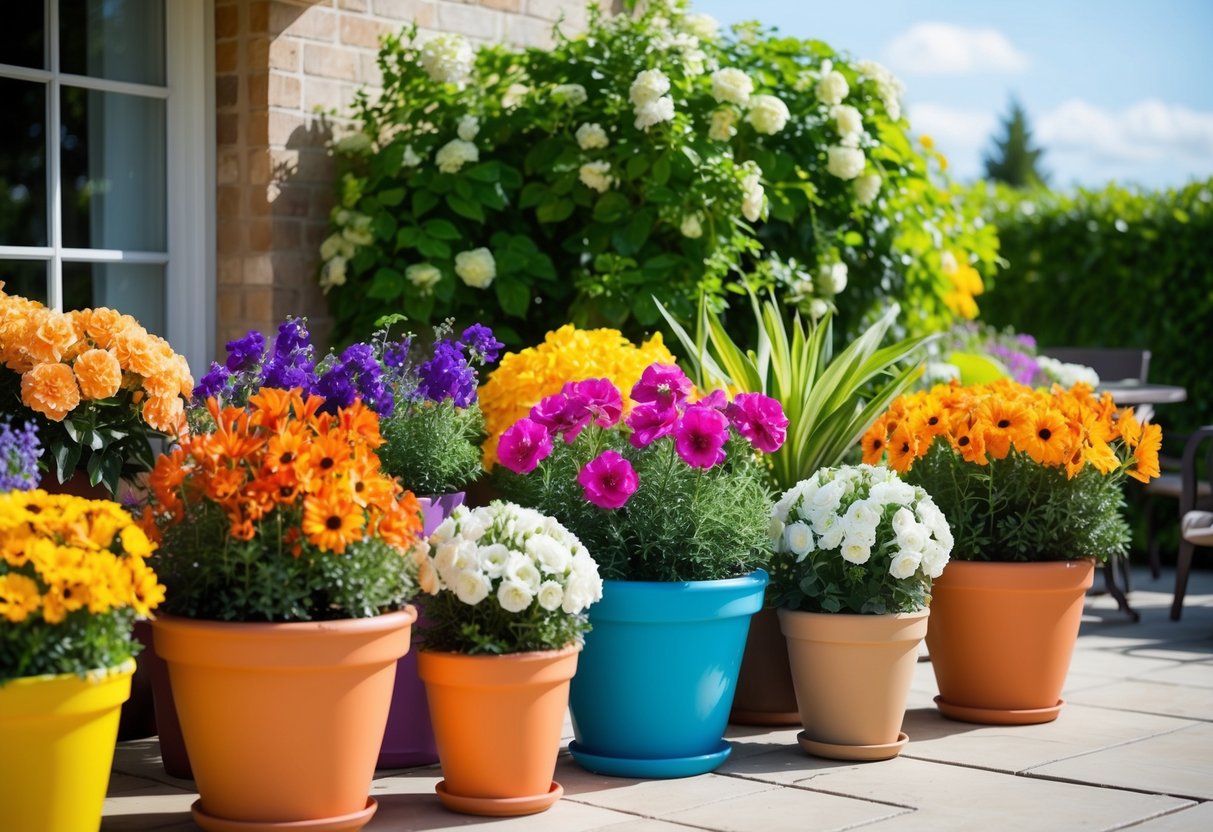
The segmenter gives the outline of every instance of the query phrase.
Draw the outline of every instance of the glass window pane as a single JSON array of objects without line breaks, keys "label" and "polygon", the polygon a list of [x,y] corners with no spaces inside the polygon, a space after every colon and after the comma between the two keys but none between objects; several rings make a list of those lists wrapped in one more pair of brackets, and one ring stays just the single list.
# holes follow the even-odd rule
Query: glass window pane
[{"label": "glass window pane", "polygon": [[165,85],[164,39],[164,0],[60,0],[59,12],[61,72],[86,76],[156,85]]},{"label": "glass window pane", "polygon": [[0,262],[0,282],[5,284],[3,290],[6,294],[20,296],[45,304],[47,300],[47,265],[46,261],[6,260]]},{"label": "glass window pane", "polygon": [[0,245],[47,245],[45,132],[46,88],[45,84],[0,78],[0,100],[6,104],[5,118],[0,121]]},{"label": "glass window pane", "polygon": [[93,263],[63,262],[63,308],[67,310],[89,308],[108,307],[133,316],[150,332],[164,337],[166,326],[164,265],[117,263]]},{"label": "glass window pane", "polygon": [[64,87],[62,91],[62,160],[63,244],[67,247],[162,251],[166,250],[165,100]]},{"label": "glass window pane", "polygon": [[4,12],[4,24],[0,29],[0,63],[33,68],[46,69],[45,48],[45,16],[44,3],[26,0],[22,2],[7,3]]}]

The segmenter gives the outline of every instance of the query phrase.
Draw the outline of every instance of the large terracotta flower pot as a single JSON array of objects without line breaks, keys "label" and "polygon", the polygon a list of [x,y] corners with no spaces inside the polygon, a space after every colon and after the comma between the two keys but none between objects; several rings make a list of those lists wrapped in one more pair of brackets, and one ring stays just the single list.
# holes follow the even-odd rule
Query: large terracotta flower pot
[{"label": "large terracotta flower pot", "polygon": [[418,668],[427,690],[444,779],[435,787],[442,804],[456,811],[479,815],[504,816],[531,814],[545,810],[557,801],[564,791],[553,779],[569,692],[569,683],[576,670],[580,645],[561,650],[490,656],[424,651],[419,652]]},{"label": "large terracotta flower pot", "polygon": [[24,832],[81,832],[99,829],[117,735],[120,705],[129,697],[133,660],[117,668],[97,672],[84,679],[72,674],[20,678],[0,686],[0,829]]},{"label": "large terracotta flower pot", "polygon": [[[412,650],[397,662],[396,677],[383,740],[376,764],[377,768],[394,768],[432,764],[438,762],[439,758],[430,717],[425,688],[418,674],[417,664],[418,651]],[[441,522],[464,501],[464,492],[455,492],[450,494],[417,498],[423,510],[422,537],[429,537]],[[420,613],[413,629],[420,631],[425,630],[426,620]]]},{"label": "large terracotta flower pot", "polygon": [[145,670],[149,678],[154,704],[156,730],[163,768],[168,775],[182,779],[194,779],[173,698],[168,666],[155,649],[154,629],[150,621],[136,622],[136,634],[144,644],[144,649],[138,657],[137,662],[140,668]]},{"label": "large terracotta flower pot", "polygon": [[772,608],[764,608],[753,616],[747,638],[729,722],[734,724],[764,726],[789,726],[801,724],[789,663],[787,642],[781,630],[776,610]]},{"label": "large terracotta flower pot", "polygon": [[926,640],[940,693],[935,702],[945,717],[984,724],[1033,724],[1054,721],[1064,703],[1061,694],[1079,629],[1085,593],[1092,584],[1094,565],[1092,560],[1021,563],[952,561],[934,583],[930,622]]},{"label": "large terracotta flower pot", "polygon": [[407,652],[415,611],[411,608],[372,618],[277,624],[215,622],[160,616],[153,622],[157,652],[168,663],[174,699],[200,798],[192,807],[195,821],[206,830],[359,829],[371,819],[377,803],[367,796],[383,734],[398,659]]},{"label": "large terracotta flower pot", "polygon": [[568,748],[574,759],[586,769],[605,775],[648,778],[684,777],[710,772],[723,763],[733,748],[722,738],[730,710],[751,616],[761,608],[768,574],[761,570],[740,578],[683,583],[604,581],[603,598],[588,610],[591,627],[569,697],[575,739]]},{"label": "large terracotta flower pot", "polygon": [[927,633],[928,612],[870,615],[814,613],[780,609],[779,619],[787,644],[800,718],[805,730],[797,737],[802,749],[813,755],[832,759],[865,761],[889,759],[898,755],[908,739],[901,729],[917,658],[917,647]]}]

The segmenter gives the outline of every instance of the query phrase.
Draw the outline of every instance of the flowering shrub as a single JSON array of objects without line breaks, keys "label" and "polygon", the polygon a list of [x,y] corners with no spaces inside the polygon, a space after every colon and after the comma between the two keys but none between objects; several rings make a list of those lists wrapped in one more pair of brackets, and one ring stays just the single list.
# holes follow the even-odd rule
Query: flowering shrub
[{"label": "flowering shrub", "polygon": [[340,339],[368,332],[378,301],[399,305],[413,315],[487,321],[509,344],[532,343],[558,319],[584,326],[610,325],[634,334],[659,322],[652,296],[660,297],[679,319],[690,319],[702,292],[719,308],[738,283],[774,287],[781,297],[816,317],[837,305],[848,330],[889,294],[913,311],[912,330],[975,314],[982,270],[993,270],[995,235],[974,222],[942,174],[944,163],[928,142],[912,144],[900,109],[901,83],[872,61],[855,61],[820,42],[782,37],[749,24],[723,35],[709,16],[688,14],[679,0],[653,0],[640,14],[603,15],[592,5],[587,33],[573,39],[556,32],[554,48],[517,51],[494,43],[475,50],[451,34],[419,45],[415,28],[385,41],[379,56],[384,91],[375,101],[364,93],[353,106],[362,129],[334,143],[340,174],[331,234],[322,246],[321,284],[329,295]]},{"label": "flowering shrub", "polygon": [[430,556],[421,562],[420,584],[428,594],[421,601],[428,623],[423,635],[426,649],[470,653],[509,653],[558,649],[580,641],[590,626],[584,610],[602,597],[602,584],[595,561],[576,536],[551,517],[510,503],[499,501],[475,510],[460,506],[437,527],[429,541]]},{"label": "flowering shrub", "polygon": [[14,427],[12,417],[5,416],[0,419],[0,493],[16,490],[30,490],[36,487],[39,481],[39,462],[41,447],[33,421],[28,421],[19,429]]},{"label": "flowering shrub", "polygon": [[993,379],[968,377],[971,372],[970,356],[976,355],[986,359],[975,368],[988,373],[995,372],[1000,376],[1031,387],[1047,387],[1056,382],[1066,388],[1080,383],[1093,387],[1099,385],[1099,377],[1091,367],[1061,361],[1038,353],[1036,339],[1031,335],[1014,332],[1010,327],[999,330],[987,324],[974,321],[955,325],[939,345],[940,362],[929,364],[927,374],[932,380],[945,381],[955,378],[968,383],[981,383]]},{"label": "flowering shrub", "polygon": [[839,612],[855,614],[908,613],[928,607],[931,581],[942,574],[954,542],[946,518],[923,488],[909,485],[888,468],[865,465],[821,469],[783,494],[771,512],[771,536],[775,554],[772,570],[775,605],[811,612]]},{"label": "flowering shrub", "polygon": [[593,552],[606,578],[638,580],[709,580],[743,574],[764,563],[768,550],[765,527],[770,505],[758,452],[770,453],[781,447],[788,422],[777,402],[760,394],[740,394],[730,403],[722,390],[691,403],[692,385],[675,365],[654,364],[647,368],[631,392],[631,413],[625,418],[621,392],[606,378],[568,382],[561,392],[541,400],[530,412],[503,433],[498,448],[500,486],[509,496],[559,519]]},{"label": "flowering shrub", "polygon": [[195,390],[195,412],[201,425],[205,420],[204,400],[214,395],[227,403],[242,405],[261,388],[300,389],[325,398],[324,410],[331,412],[360,398],[380,416],[384,443],[377,451],[385,470],[416,493],[431,495],[459,490],[481,473],[479,444],[484,426],[476,395],[478,369],[496,360],[502,347],[488,328],[477,324],[466,328],[458,339],[452,339],[448,323],[435,328],[433,351],[423,350],[412,335],[390,340],[389,328],[398,318],[383,319],[371,342],[353,344],[316,362],[309,332],[301,318],[289,319],[280,326],[271,346],[257,330],[227,344],[228,355],[225,364],[214,362]]},{"label": "flowering shrub", "polygon": [[159,459],[149,479],[152,495],[142,519],[163,544],[156,564],[169,591],[166,609],[173,614],[206,619],[252,621],[299,621],[372,616],[404,605],[415,589],[416,561],[409,551],[420,528],[419,507],[413,495],[381,471],[374,450],[382,444],[377,415],[358,401],[333,413],[320,412],[324,399],[265,387],[250,397],[247,408],[223,407],[213,397],[206,402],[215,430],[192,434]]},{"label": "flowering shrub", "polygon": [[160,337],[148,333],[133,317],[105,308],[60,313],[24,298],[5,294],[0,282],[0,387],[0,396],[20,401],[32,412],[41,440],[50,452],[59,482],[64,482],[78,469],[86,471],[92,485],[102,484],[114,494],[122,477],[150,470],[155,461],[149,438],[176,434],[184,428],[184,405],[194,385],[187,362]]},{"label": "flowering shrub", "polygon": [[14,678],[46,674],[85,673],[122,664],[139,651],[130,634],[135,615],[146,616],[164,599],[164,588],[146,561],[154,548],[141,528],[117,504],[31,490],[0,493],[0,685]]},{"label": "flowering shrub", "polygon": [[[537,346],[506,354],[498,367],[491,372],[479,392],[488,437],[484,445],[485,467],[491,467],[496,461],[496,451],[501,432],[529,413],[541,399],[559,392],[567,381],[604,377],[621,389],[630,389],[640,378],[645,368],[654,363],[674,364],[675,358],[664,345],[660,332],[636,347],[615,329],[580,330],[569,324],[547,334]],[[625,412],[630,409],[630,402],[625,402]]]},{"label": "flowering shrub", "polygon": [[862,439],[864,463],[875,463],[884,458],[907,482],[924,487],[948,518],[957,542],[957,557],[967,560],[1014,561],[1061,560],[1092,557],[1100,561],[1125,549],[1130,534],[1123,516],[1124,498],[1120,485],[1126,475],[1144,483],[1159,475],[1160,426],[1138,423],[1131,408],[1117,411],[1109,393],[1096,398],[1086,385],[1041,391],[1005,379],[985,386],[942,386],[898,398]]}]

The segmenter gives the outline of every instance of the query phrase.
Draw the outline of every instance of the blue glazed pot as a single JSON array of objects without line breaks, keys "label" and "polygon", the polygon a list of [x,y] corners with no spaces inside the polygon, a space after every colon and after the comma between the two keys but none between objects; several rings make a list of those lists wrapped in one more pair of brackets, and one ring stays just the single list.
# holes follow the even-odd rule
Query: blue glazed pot
[{"label": "blue glazed pot", "polygon": [[591,626],[569,694],[575,739],[568,747],[575,760],[585,768],[606,775],[652,778],[686,777],[714,770],[731,754],[731,746],[722,738],[731,708],[751,616],[761,608],[768,575],[762,569],[741,578],[685,583],[604,581],[603,598],[589,609]]}]

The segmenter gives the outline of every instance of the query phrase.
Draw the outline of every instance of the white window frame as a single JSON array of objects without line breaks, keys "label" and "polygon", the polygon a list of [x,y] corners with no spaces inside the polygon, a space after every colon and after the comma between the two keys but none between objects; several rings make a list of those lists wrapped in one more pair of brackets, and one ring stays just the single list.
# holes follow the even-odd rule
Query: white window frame
[{"label": "white window frame", "polygon": [[[214,63],[214,0],[165,0],[165,86],[156,86],[60,73],[58,0],[48,0],[46,26],[50,70],[0,64],[0,76],[46,85],[48,246],[0,246],[0,260],[33,260],[47,263],[47,306],[62,310],[62,268],[64,262],[153,264],[165,266],[166,337],[200,374],[214,353],[215,314]],[[61,126],[60,93],[63,84],[90,90],[138,95],[166,101],[166,250],[161,252],[63,247],[62,242],[61,156],[58,141]]]}]

